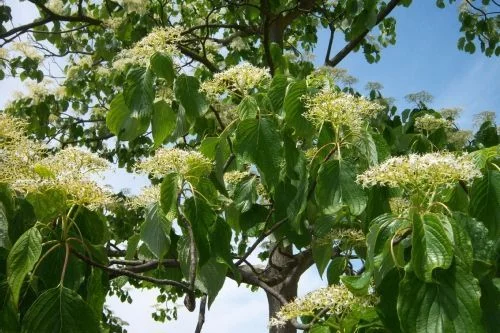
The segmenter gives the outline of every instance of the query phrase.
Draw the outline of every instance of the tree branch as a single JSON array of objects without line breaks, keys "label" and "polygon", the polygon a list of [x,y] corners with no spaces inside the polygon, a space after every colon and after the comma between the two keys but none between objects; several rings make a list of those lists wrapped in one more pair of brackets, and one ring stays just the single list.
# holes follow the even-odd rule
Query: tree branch
[{"label": "tree branch", "polygon": [[[339,63],[355,48],[362,42],[371,29],[366,29],[356,38],[352,40],[341,50],[331,59],[327,60],[324,64],[328,66],[335,67]],[[387,17],[392,11],[400,2],[402,0],[391,0],[384,9],[381,10],[377,16],[377,20],[375,25],[377,25]]]}]

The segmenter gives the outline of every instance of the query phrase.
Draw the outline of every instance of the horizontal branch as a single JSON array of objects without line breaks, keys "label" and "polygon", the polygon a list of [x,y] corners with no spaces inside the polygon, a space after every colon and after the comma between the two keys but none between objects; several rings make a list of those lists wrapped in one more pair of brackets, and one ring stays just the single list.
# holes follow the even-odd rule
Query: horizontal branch
[{"label": "horizontal branch", "polygon": [[121,276],[126,276],[130,278],[153,283],[157,285],[170,285],[181,289],[189,293],[192,292],[187,285],[181,282],[173,280],[165,279],[160,279],[152,277],[141,275],[136,273],[129,270],[124,269],[112,268],[102,264],[94,261],[86,256],[81,254],[74,250],[70,250],[74,255],[86,263],[90,265],[101,269],[107,272],[116,277]]}]

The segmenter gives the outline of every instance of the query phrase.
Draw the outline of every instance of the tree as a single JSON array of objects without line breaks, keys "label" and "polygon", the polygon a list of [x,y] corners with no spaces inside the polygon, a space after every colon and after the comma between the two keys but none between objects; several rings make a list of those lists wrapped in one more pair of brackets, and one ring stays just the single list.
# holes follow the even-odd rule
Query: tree
[{"label": "tree", "polygon": [[[498,324],[499,158],[498,134],[493,114],[482,114],[476,135],[461,131],[453,125],[458,113],[450,109],[438,112],[427,107],[423,92],[408,96],[417,106],[398,115],[396,107],[382,97],[380,85],[370,85],[369,99],[350,88],[351,77],[335,67],[350,53],[362,49],[368,62],[378,61],[382,48],[395,43],[395,21],[389,14],[398,5],[410,6],[411,1],[242,1],[32,0],[40,15],[31,22],[11,27],[10,6],[1,4],[0,73],[30,80],[31,95],[17,97],[0,115],[0,194],[1,330],[8,332],[54,331],[76,332],[123,331],[119,321],[104,306],[105,295],[117,292],[125,301],[129,296],[119,288],[127,282],[137,288],[157,288],[163,303],[183,297],[186,309],[201,311],[196,333],[202,329],[206,307],[211,305],[227,278],[266,291],[272,332],[384,331],[407,332],[442,331],[494,332]],[[473,54],[477,44],[487,56],[499,55],[497,2],[493,1],[465,1],[459,14],[464,34],[457,47]],[[92,175],[108,168],[110,162],[150,177],[152,185],[140,195],[113,194],[93,181]],[[330,286],[296,301],[299,278],[312,265],[327,275]],[[302,54],[315,48],[320,28],[331,31],[323,68],[316,69]],[[339,53],[331,55],[333,38],[340,33],[347,41]],[[162,321],[176,314],[167,309],[153,315]],[[261,263],[250,262],[250,255],[258,255]]]}]

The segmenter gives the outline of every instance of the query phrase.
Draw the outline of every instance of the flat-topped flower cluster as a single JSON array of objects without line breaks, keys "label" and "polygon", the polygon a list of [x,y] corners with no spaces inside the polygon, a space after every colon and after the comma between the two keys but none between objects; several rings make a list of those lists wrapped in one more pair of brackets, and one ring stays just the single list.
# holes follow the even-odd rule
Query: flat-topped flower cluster
[{"label": "flat-topped flower cluster", "polygon": [[294,319],[301,316],[313,316],[323,309],[329,309],[325,314],[335,315],[339,316],[344,315],[356,308],[367,308],[373,306],[377,298],[371,295],[363,296],[357,296],[353,294],[343,285],[334,285],[324,288],[318,289],[301,298],[298,298],[282,307],[275,317],[270,319],[269,326],[281,326],[285,325],[287,321]]},{"label": "flat-topped flower cluster", "polygon": [[119,53],[116,59],[113,63],[113,68],[116,70],[124,70],[127,65],[136,65],[144,67],[148,65],[151,57],[156,53],[160,52],[172,55],[177,55],[179,52],[176,45],[182,38],[182,28],[178,27],[155,27],[151,32],[129,49],[125,49]]},{"label": "flat-topped flower cluster", "polygon": [[61,150],[54,154],[47,156],[48,150],[44,145],[28,139],[25,133],[26,123],[3,113],[0,116],[0,150],[2,154],[0,161],[0,182],[9,184],[11,188],[24,194],[35,193],[43,193],[49,190],[56,190],[63,194],[68,205],[82,205],[92,209],[106,206],[114,202],[111,192],[97,184],[92,178],[108,169],[108,162],[91,153],[72,147]]},{"label": "flat-topped flower cluster", "polygon": [[415,119],[415,128],[430,133],[442,128],[446,129],[451,128],[452,124],[451,122],[444,118],[439,118],[429,114],[426,114],[426,115],[419,117]]},{"label": "flat-topped flower cluster", "polygon": [[138,170],[160,178],[168,174],[173,172],[177,173],[186,179],[192,176],[200,176],[207,175],[210,173],[212,166],[210,160],[205,157],[200,153],[195,151],[188,151],[175,148],[171,149],[161,148],[155,152],[155,155],[139,163],[137,167]]},{"label": "flat-topped flower cluster", "polygon": [[466,183],[471,183],[474,179],[482,176],[480,171],[475,165],[468,154],[456,155],[446,152],[438,152],[421,155],[413,154],[407,156],[393,157],[378,165],[369,169],[357,177],[357,181],[365,187],[380,185],[404,189],[411,193],[420,191],[424,193],[430,191],[454,186],[458,181],[462,181]]},{"label": "flat-topped flower cluster", "polygon": [[306,99],[306,105],[308,109],[304,114],[305,118],[311,121],[315,126],[319,128],[325,123],[331,123],[337,129],[348,128],[352,132],[359,132],[363,126],[366,120],[376,117],[385,107],[377,103],[369,101],[363,97],[358,97],[341,92],[334,92],[327,90],[323,90],[313,96]]},{"label": "flat-topped flower cluster", "polygon": [[216,99],[221,95],[227,93],[234,93],[241,96],[247,95],[255,89],[269,81],[271,77],[267,69],[256,67],[248,63],[241,63],[225,71],[215,74],[213,78],[202,83],[200,89],[203,92],[210,98]]}]

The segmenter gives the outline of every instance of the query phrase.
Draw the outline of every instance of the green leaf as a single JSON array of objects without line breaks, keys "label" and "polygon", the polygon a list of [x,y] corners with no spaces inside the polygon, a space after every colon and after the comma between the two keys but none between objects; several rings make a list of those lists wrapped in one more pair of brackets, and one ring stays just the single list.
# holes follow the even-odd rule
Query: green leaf
[{"label": "green leaf", "polygon": [[203,291],[207,293],[208,297],[208,305],[209,309],[215,298],[223,286],[226,276],[227,269],[227,265],[217,262],[215,258],[211,257],[204,265],[202,265],[198,272],[198,279],[202,285],[204,290]]},{"label": "green leaf", "polygon": [[437,268],[447,269],[452,263],[454,253],[452,240],[453,238],[453,232],[451,224],[445,216],[439,216],[435,214],[428,213],[423,215],[414,214],[413,219],[412,251],[411,264],[416,276],[425,282],[433,282],[433,270]]},{"label": "green leaf", "polygon": [[187,116],[191,121],[193,121],[200,116],[207,110],[208,106],[205,98],[199,91],[200,86],[199,81],[195,77],[182,74],[177,77],[174,84],[174,93],[176,98],[184,108]]},{"label": "green leaf", "polygon": [[183,207],[183,213],[187,220],[190,224],[193,231],[196,246],[198,251],[199,259],[199,265],[202,265],[207,262],[210,257],[211,250],[209,238],[209,227],[216,221],[216,214],[208,204],[207,202],[200,198],[196,197],[193,197],[186,200]]},{"label": "green leaf", "polygon": [[163,211],[167,213],[174,209],[177,205],[177,201],[179,189],[179,176],[175,173],[170,173],[165,176],[160,186],[160,197],[161,207]]},{"label": "green leaf", "polygon": [[141,227],[141,239],[155,256],[160,259],[166,254],[170,246],[170,237],[169,237],[171,226],[171,222],[167,219],[165,214],[158,204],[154,204],[147,210],[146,214],[145,221]]},{"label": "green leaf", "polygon": [[0,204],[0,248],[2,248],[9,249],[11,244],[10,245],[10,240],[8,234],[8,222],[4,205],[1,201]]},{"label": "green leaf", "polygon": [[176,73],[174,68],[174,64],[172,58],[168,55],[163,53],[157,52],[150,58],[151,68],[157,76],[166,80],[169,86],[173,84],[175,77]]},{"label": "green leaf", "polygon": [[343,257],[335,257],[331,262],[327,269],[327,276],[328,284],[339,284],[340,282],[340,277],[344,272],[347,265],[347,260]]},{"label": "green leaf", "polygon": [[500,172],[495,170],[487,170],[485,175],[482,178],[475,181],[471,189],[470,214],[474,217],[483,222],[488,229],[489,233],[491,239],[498,239],[500,235]]},{"label": "green leaf", "polygon": [[250,96],[245,96],[241,101],[236,110],[238,114],[240,119],[254,118],[260,113],[258,104],[254,97]]},{"label": "green leaf", "polygon": [[479,303],[480,291],[477,280],[469,273],[465,271],[460,267],[455,265],[448,270],[436,272],[436,283],[426,283],[422,281],[414,274],[408,271],[399,286],[398,309],[398,314],[402,328],[405,333],[426,333],[457,332],[484,332],[481,323],[481,311]]},{"label": "green leaf", "polygon": [[128,107],[122,94],[118,94],[110,103],[110,110],[106,117],[106,124],[110,131],[114,134],[121,140],[127,141],[132,140],[145,133],[149,126],[150,120],[148,117],[140,117],[139,114],[133,113],[131,109]]},{"label": "green leaf", "polygon": [[269,87],[268,96],[271,101],[273,108],[274,112],[278,114],[278,110],[282,107],[285,94],[288,83],[288,78],[284,75],[279,74],[274,76]]},{"label": "green leaf", "polygon": [[64,192],[56,188],[50,188],[42,192],[33,192],[29,193],[26,197],[27,201],[32,205],[36,216],[39,221],[43,222],[47,222],[62,214],[66,212],[66,196]]},{"label": "green leaf", "polygon": [[152,118],[151,120],[152,134],[155,145],[157,147],[161,145],[165,139],[171,135],[175,129],[177,116],[172,109],[169,103],[164,100],[160,100],[154,103]]},{"label": "green leaf", "polygon": [[137,247],[141,237],[140,234],[134,234],[128,238],[127,243],[127,247],[125,259],[130,260],[134,258],[137,250]]},{"label": "green leaf", "polygon": [[16,242],[13,246],[7,258],[7,281],[10,287],[12,293],[14,304],[18,305],[20,291],[26,275],[31,271],[40,257],[42,246],[42,236],[38,230],[34,227],[25,232]]},{"label": "green leaf", "polygon": [[233,200],[234,203],[241,213],[248,211],[252,206],[252,205],[256,203],[258,198],[257,189],[256,191],[257,182],[256,177],[252,176],[251,178],[245,179],[237,184],[234,189]]},{"label": "green leaf", "polygon": [[314,129],[312,125],[303,115],[306,110],[303,98],[307,93],[307,85],[304,79],[290,84],[287,89],[283,105],[285,113],[285,120],[288,126],[292,127],[295,131],[296,135],[301,136],[305,136],[310,135],[313,129]]},{"label": "green leaf", "polygon": [[78,227],[79,232],[84,239],[93,244],[104,244],[108,240],[109,234],[108,228],[105,220],[103,216],[96,212],[85,208],[86,207],[79,207],[78,213],[75,218],[75,222]]},{"label": "green leaf", "polygon": [[133,68],[128,72],[123,94],[125,102],[133,116],[137,116],[137,118],[146,118],[149,120],[153,111],[154,92],[153,87],[154,79],[150,70],[143,68]]},{"label": "green leaf", "polygon": [[318,172],[316,191],[316,198],[319,205],[325,213],[335,212],[342,208],[342,206],[347,206],[353,215],[360,215],[365,209],[367,202],[367,198],[361,186],[355,182],[355,177],[354,168],[345,162],[336,160],[331,160],[322,164]]},{"label": "green leaf", "polygon": [[371,271],[365,271],[359,276],[346,276],[348,275],[341,276],[341,280],[346,287],[355,295],[367,295],[370,284],[372,273]]},{"label": "green leaf", "polygon": [[22,333],[29,333],[34,332],[41,333],[51,333],[55,332],[74,333],[100,333],[99,323],[92,310],[76,292],[64,287],[57,287],[46,291],[41,295],[36,300],[28,310],[23,320]]},{"label": "green leaf", "polygon": [[332,248],[331,244],[326,243],[326,244],[321,243],[313,242],[311,247],[312,249],[312,255],[320,276],[322,275],[331,259],[332,255]]},{"label": "green leaf", "polygon": [[276,125],[271,119],[265,118],[257,119],[244,119],[239,125],[236,132],[236,151],[239,155],[250,159],[257,167],[263,179],[263,183],[270,188],[274,187],[278,183],[283,152],[281,143],[282,141]]}]

